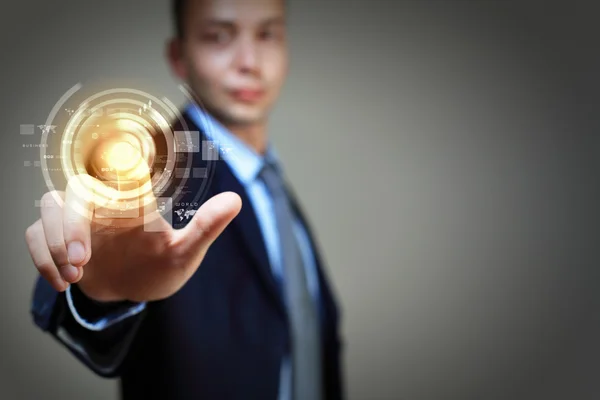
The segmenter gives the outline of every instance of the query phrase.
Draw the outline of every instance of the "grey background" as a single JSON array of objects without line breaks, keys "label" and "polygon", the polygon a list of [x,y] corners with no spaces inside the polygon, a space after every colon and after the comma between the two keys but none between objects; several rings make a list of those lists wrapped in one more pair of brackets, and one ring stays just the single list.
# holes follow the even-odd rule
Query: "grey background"
[{"label": "grey background", "polygon": [[[598,280],[598,212],[600,139],[598,135],[598,29],[593,2],[534,3],[490,1],[301,1],[292,1],[290,12],[292,73],[273,117],[270,132],[318,234],[342,306],[347,390],[350,399],[599,399],[600,335]],[[38,149],[22,149],[19,124],[42,124],[57,99],[77,82],[139,88],[182,104],[183,98],[163,61],[164,44],[171,31],[167,2],[156,0],[61,1],[23,0],[3,5],[0,22],[2,105],[2,264],[0,284],[0,397],[10,399],[108,399],[116,397],[116,382],[95,377],[48,336],[34,328],[28,310],[35,273],[24,243],[24,229],[38,217],[32,203],[44,193],[41,171],[23,167],[23,160],[34,160]]]}]

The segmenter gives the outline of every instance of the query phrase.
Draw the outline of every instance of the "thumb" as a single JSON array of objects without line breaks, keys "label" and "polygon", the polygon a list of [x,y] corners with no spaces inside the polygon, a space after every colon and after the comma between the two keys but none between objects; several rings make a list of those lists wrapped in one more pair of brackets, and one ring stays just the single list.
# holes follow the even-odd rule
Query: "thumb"
[{"label": "thumb", "polygon": [[203,254],[214,241],[239,212],[241,210],[242,202],[240,196],[233,192],[225,192],[212,197],[199,208],[192,219],[185,228],[173,231],[173,245],[184,253],[189,251]]}]

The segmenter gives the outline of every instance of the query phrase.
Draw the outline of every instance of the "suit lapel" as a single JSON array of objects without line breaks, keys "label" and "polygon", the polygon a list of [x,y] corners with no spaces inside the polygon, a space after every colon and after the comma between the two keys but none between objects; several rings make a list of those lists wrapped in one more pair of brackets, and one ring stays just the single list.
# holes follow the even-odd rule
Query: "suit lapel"
[{"label": "suit lapel", "polygon": [[[215,162],[212,186],[217,194],[228,191],[236,193],[242,198],[242,207],[240,213],[231,222],[230,227],[238,233],[240,238],[254,262],[259,276],[266,290],[272,297],[281,313],[285,313],[285,309],[283,299],[283,294],[279,284],[273,275],[262,233],[255,213],[248,195],[244,187],[236,178],[230,168],[224,160],[219,160]],[[186,112],[183,116],[186,123],[190,129],[196,129],[201,131],[201,140],[208,140],[202,130]],[[199,157],[201,153],[196,153],[195,157]],[[206,161],[201,161],[200,164],[206,164]]]},{"label": "suit lapel", "polygon": [[252,257],[257,268],[259,274],[268,292],[272,295],[278,306],[281,312],[285,313],[285,309],[280,285],[273,275],[267,252],[266,247],[256,215],[245,189],[233,174],[228,165],[223,161],[218,161],[218,165],[216,171],[216,186],[219,193],[229,191],[237,193],[242,198],[242,207],[240,212],[236,218],[231,223],[232,227],[238,232],[248,251]]}]

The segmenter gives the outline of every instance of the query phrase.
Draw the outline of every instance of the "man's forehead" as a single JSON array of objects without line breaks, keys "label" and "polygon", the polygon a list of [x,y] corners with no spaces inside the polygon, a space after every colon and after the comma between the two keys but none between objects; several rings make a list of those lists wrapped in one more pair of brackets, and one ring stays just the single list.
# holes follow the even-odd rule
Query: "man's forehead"
[{"label": "man's forehead", "polygon": [[271,20],[283,17],[285,13],[285,0],[187,0],[190,1],[188,12],[194,13],[191,17],[195,20],[212,20],[260,22],[267,20]]}]

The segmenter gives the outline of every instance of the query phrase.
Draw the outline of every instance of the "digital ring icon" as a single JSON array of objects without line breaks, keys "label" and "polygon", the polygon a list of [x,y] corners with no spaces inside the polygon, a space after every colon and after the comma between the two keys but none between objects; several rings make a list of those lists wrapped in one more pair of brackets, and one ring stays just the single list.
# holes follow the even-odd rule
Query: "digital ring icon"
[{"label": "digital ring icon", "polygon": [[[111,219],[121,217],[138,224],[142,216],[145,224],[149,219],[161,216],[156,211],[156,198],[164,192],[171,182],[172,174],[177,160],[173,129],[170,121],[182,120],[180,113],[166,98],[162,100],[140,90],[125,88],[104,90],[83,100],[76,109],[70,111],[70,115],[60,139],[60,167],[70,190],[80,196],[83,201],[75,204],[82,215],[89,215],[89,210],[80,204],[93,204],[98,223],[112,223]],[[50,125],[67,99],[82,87],[78,84],[65,94],[56,104],[48,118]],[[55,185],[48,172],[49,168],[42,168],[48,189],[53,190]],[[48,158],[44,155],[47,146],[41,146],[41,161],[45,164]],[[192,161],[190,156],[185,163],[185,168],[191,169]],[[42,135],[42,144],[48,142],[48,132]],[[184,179],[177,183],[181,187],[186,183]],[[162,208],[162,212],[171,212]]]}]

